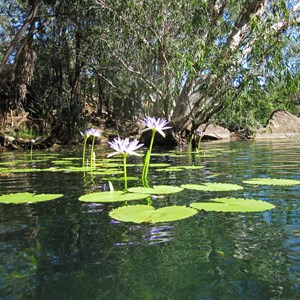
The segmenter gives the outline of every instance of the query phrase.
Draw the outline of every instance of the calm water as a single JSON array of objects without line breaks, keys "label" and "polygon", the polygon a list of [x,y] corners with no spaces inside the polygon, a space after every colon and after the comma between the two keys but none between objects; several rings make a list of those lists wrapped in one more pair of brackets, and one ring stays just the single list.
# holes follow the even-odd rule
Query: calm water
[{"label": "calm water", "polygon": [[[80,195],[93,191],[100,191],[107,182],[104,175],[63,172],[41,172],[37,173],[0,173],[0,194],[24,191],[40,193],[63,193],[64,197],[53,201],[26,205],[0,205],[0,299],[238,299],[300,299],[300,186],[286,187],[245,185],[244,191],[213,193],[185,190],[179,193],[152,200],[155,207],[189,203],[224,196],[243,197],[267,201],[277,206],[274,210],[261,213],[216,213],[200,212],[191,218],[179,221],[154,225],[138,225],[113,221],[108,215],[110,210],[123,204],[88,204],[77,201]],[[148,183],[180,185],[185,183],[222,182],[242,184],[242,180],[255,177],[269,177],[295,179],[300,180],[300,140],[292,141],[262,142],[202,143],[202,149],[217,154],[213,157],[190,155],[184,150],[176,157],[172,151],[165,156],[153,156],[152,161],[180,165],[203,165],[203,169],[174,172],[155,171],[152,167]],[[80,150],[63,150],[58,153],[34,152],[34,158],[42,158],[46,153],[53,156],[46,161],[35,161],[28,163],[27,167],[47,167],[56,165],[56,161],[64,157],[80,158]],[[29,155],[22,153],[3,153],[0,158],[1,168],[7,161],[13,166],[13,162]],[[127,169],[130,176],[139,176],[142,168],[132,166]],[[104,156],[108,149],[98,149],[97,157]],[[120,190],[124,184],[120,181],[114,181],[115,188]],[[141,182],[129,180],[129,186],[138,186]],[[17,164],[15,168],[25,168],[27,164]],[[141,162],[135,158],[131,163]],[[73,162],[80,165],[80,159]]]}]

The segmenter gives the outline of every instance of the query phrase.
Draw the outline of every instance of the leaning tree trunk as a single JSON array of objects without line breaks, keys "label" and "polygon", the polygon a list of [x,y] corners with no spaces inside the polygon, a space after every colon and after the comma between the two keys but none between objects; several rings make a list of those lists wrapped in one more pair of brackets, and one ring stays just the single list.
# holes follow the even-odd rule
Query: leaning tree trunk
[{"label": "leaning tree trunk", "polygon": [[[32,1],[32,6],[29,14],[23,25],[19,30],[7,49],[0,64],[0,92],[1,96],[0,113],[0,117],[3,117],[3,127],[5,124],[5,115],[11,110],[16,108],[26,97],[27,87],[31,82],[33,75],[35,56],[32,46],[33,36],[35,29],[34,23],[39,9],[42,4],[43,0]],[[17,53],[12,67],[8,62],[11,55],[14,51]],[[24,33],[29,28],[30,28],[26,37],[22,40]]]},{"label": "leaning tree trunk", "polygon": [[[225,62],[227,66],[222,68],[216,67],[216,72],[196,77],[197,76],[188,77],[176,102],[171,119],[176,140],[179,141],[190,133],[193,133],[201,124],[206,122],[210,119],[212,115],[222,110],[224,105],[222,96],[230,86],[236,75],[238,69],[236,66],[240,65],[253,48],[248,42],[247,47],[240,47],[250,33],[250,20],[254,15],[261,16],[266,8],[267,0],[253,0],[248,5],[246,9],[241,12],[229,36],[228,40],[213,63],[215,67],[221,62]],[[214,16],[222,17],[223,6],[221,7],[214,6]],[[201,74],[201,69],[197,69],[197,73]],[[254,43],[256,41],[254,37],[252,41]],[[220,11],[216,11],[218,8]]]}]

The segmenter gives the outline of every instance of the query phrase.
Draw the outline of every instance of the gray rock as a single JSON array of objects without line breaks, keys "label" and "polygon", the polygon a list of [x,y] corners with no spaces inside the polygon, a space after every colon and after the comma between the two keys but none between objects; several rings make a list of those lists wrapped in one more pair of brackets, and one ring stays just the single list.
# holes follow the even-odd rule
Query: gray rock
[{"label": "gray rock", "polygon": [[293,138],[300,138],[300,118],[286,111],[282,110],[275,110],[271,115],[267,123],[266,127],[258,130],[254,138],[257,140],[260,139],[270,139]]}]

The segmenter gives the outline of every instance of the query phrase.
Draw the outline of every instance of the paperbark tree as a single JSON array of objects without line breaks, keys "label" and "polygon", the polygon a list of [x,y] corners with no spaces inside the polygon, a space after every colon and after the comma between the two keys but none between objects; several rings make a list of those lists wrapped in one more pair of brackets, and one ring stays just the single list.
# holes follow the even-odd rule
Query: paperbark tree
[{"label": "paperbark tree", "polygon": [[[282,56],[284,44],[284,35],[289,26],[299,26],[299,2],[288,3],[284,0],[273,1],[261,0],[230,1],[226,0],[220,1],[213,0],[209,1],[123,1],[95,0],[101,8],[110,12],[115,21],[116,31],[109,27],[110,39],[103,38],[111,50],[112,55],[131,76],[148,87],[149,92],[144,94],[144,98],[151,98],[147,103],[149,113],[158,114],[169,119],[172,124],[175,138],[179,141],[189,132],[193,132],[200,124],[206,122],[215,114],[219,112],[224,108],[229,97],[234,101],[244,89],[247,89],[253,80],[258,80],[263,75],[265,68],[272,68],[267,64],[271,59]],[[128,42],[132,47],[132,53],[125,51],[126,47],[130,49]]]}]

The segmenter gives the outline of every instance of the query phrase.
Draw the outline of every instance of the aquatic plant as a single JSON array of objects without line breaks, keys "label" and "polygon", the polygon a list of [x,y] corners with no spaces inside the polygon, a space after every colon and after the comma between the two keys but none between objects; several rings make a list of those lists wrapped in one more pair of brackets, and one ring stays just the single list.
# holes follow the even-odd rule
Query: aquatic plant
[{"label": "aquatic plant", "polygon": [[109,213],[110,217],[119,221],[125,222],[142,223],[153,223],[153,224],[161,222],[167,222],[179,220],[187,218],[197,214],[197,210],[193,208],[184,206],[175,206],[177,205],[156,209],[152,206],[148,205],[133,205],[131,206],[127,206],[121,207],[114,209]]},{"label": "aquatic plant", "polygon": [[91,137],[94,139],[92,139],[91,154],[90,153],[91,166],[94,165],[95,165],[95,160],[94,145],[96,137],[100,137],[102,133],[99,129],[93,128],[88,128],[90,129],[86,129],[83,133],[81,132],[79,133],[83,136],[84,142],[83,146],[82,163],[82,167],[86,166],[85,165],[85,157],[87,140]]},{"label": "aquatic plant", "polygon": [[197,150],[199,154],[200,152],[200,147],[201,141],[205,134],[203,131],[196,131],[197,139],[198,137],[197,146]]},{"label": "aquatic plant", "polygon": [[108,143],[111,148],[115,150],[116,151],[111,153],[106,157],[111,157],[117,155],[121,155],[123,159],[124,173],[124,187],[126,191],[127,189],[127,171],[126,160],[128,155],[130,155],[141,156],[135,151],[140,148],[145,144],[139,144],[139,140],[135,139],[131,141],[130,142],[129,138],[122,139],[118,137],[113,140],[114,141],[109,141]]},{"label": "aquatic plant", "polygon": [[146,116],[146,117],[139,121],[147,127],[141,132],[149,131],[147,130],[152,130],[152,134],[149,148],[146,153],[144,157],[144,163],[143,167],[142,176],[143,183],[147,186],[147,178],[149,169],[151,153],[156,132],[160,133],[164,138],[166,134],[162,131],[172,128],[170,126],[166,126],[168,125],[168,121],[162,118],[158,118]]},{"label": "aquatic plant", "polygon": [[34,203],[48,201],[63,197],[63,194],[37,194],[26,192],[21,192],[19,193],[6,194],[1,196],[0,197],[0,203],[7,204],[19,204]]}]

